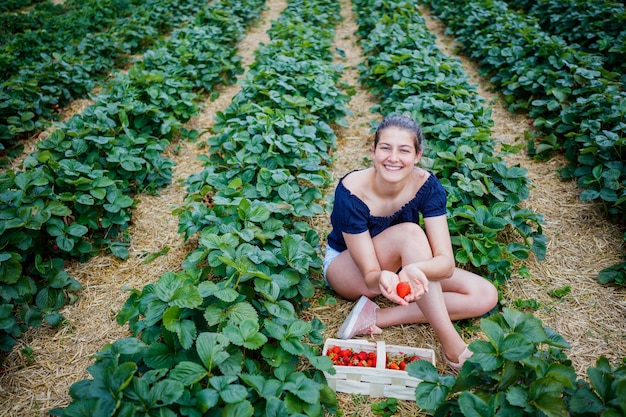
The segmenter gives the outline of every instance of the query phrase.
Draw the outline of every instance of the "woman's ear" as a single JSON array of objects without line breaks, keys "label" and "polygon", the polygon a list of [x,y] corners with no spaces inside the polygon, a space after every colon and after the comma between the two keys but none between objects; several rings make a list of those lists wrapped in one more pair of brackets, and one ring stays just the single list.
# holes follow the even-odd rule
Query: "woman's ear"
[{"label": "woman's ear", "polygon": [[376,153],[375,152],[375,144],[373,143],[372,142],[371,149],[372,154]]},{"label": "woman's ear", "polygon": [[415,164],[418,164],[421,159],[421,158],[423,154],[423,150],[420,150],[416,155],[415,160]]}]

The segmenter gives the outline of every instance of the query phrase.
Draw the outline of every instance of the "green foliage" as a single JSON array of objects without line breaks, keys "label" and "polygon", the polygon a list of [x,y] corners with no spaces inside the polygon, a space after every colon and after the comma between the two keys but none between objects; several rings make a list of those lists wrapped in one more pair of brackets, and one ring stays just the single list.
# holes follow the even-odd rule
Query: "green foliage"
[{"label": "green foliage", "polygon": [[128,63],[130,55],[138,54],[148,46],[154,44],[162,34],[192,17],[203,3],[197,0],[166,1],[162,0],[141,1],[133,0],[91,0],[78,2],[68,2],[55,6],[50,3],[39,4],[27,13],[20,13],[16,23],[15,14],[3,14],[3,20],[11,23],[12,32],[4,39],[0,30],[0,57],[0,77],[3,81],[0,85],[0,150],[15,146],[17,141],[49,125],[50,121],[57,120],[59,107],[67,105],[71,100],[86,97],[98,83],[103,83],[111,70]]},{"label": "green foliage", "polygon": [[[188,238],[197,236],[198,248],[188,255],[181,271],[164,273],[157,282],[133,291],[117,317],[119,324],[128,324],[134,337],[105,346],[89,369],[92,379],[78,382],[71,388],[72,403],[64,409],[53,410],[53,415],[66,416],[89,415],[214,415],[239,416],[294,415],[320,416],[337,409],[335,394],[326,384],[322,372],[333,369],[329,359],[320,355],[323,325],[316,319],[304,321],[297,316],[315,291],[310,276],[321,271],[319,236],[305,220],[322,212],[320,188],[328,186],[331,180],[324,166],[335,137],[329,126],[345,117],[347,96],[338,89],[341,68],[330,65],[331,55],[321,49],[330,47],[338,12],[338,3],[330,1],[292,1],[272,29],[272,42],[258,55],[253,67],[260,73],[276,70],[272,79],[251,78],[230,107],[220,115],[209,142],[212,153],[205,158],[207,169],[187,179],[188,195],[184,205],[175,210],[180,219],[180,231]],[[303,36],[298,39],[292,31],[297,25]],[[319,55],[311,46],[320,45]]]},{"label": "green foliage", "polygon": [[595,416],[620,415],[626,411],[625,393],[626,385],[626,369],[624,365],[614,368],[601,356],[595,366],[588,369],[590,384],[577,378],[576,373],[563,351],[570,347],[560,335],[542,325],[540,320],[527,313],[505,308],[502,312],[480,321],[487,340],[476,340],[469,345],[474,354],[464,365],[458,376],[439,375],[433,365],[422,360],[407,365],[408,374],[424,380],[416,389],[416,400],[419,406],[436,416],[450,415],[513,416]]},{"label": "green foliage", "polygon": [[383,401],[372,403],[371,407],[372,411],[375,415],[380,415],[385,417],[389,417],[395,414],[397,410],[398,406],[398,400],[394,398],[388,398]]},{"label": "green foliage", "polygon": [[128,257],[126,232],[131,220],[131,211],[135,204],[134,195],[141,192],[153,193],[171,182],[173,162],[162,155],[173,138],[189,134],[181,125],[198,112],[198,91],[212,90],[217,83],[232,83],[241,71],[240,60],[230,46],[239,39],[243,30],[242,19],[250,14],[248,10],[238,16],[216,7],[206,6],[197,16],[194,25],[174,31],[169,39],[144,55],[144,60],[131,67],[127,74],[118,74],[87,109],[64,123],[38,144],[37,150],[26,157],[20,171],[7,170],[0,175],[0,193],[3,197],[0,206],[0,255],[2,319],[0,349],[9,350],[25,329],[43,323],[56,324],[62,319],[58,311],[70,298],[68,292],[80,289],[80,285],[64,271],[64,261],[68,259],[86,260],[98,252],[107,251],[120,258]]},{"label": "green foliage", "polygon": [[626,262],[614,265],[610,267],[603,269],[599,274],[598,278],[599,282],[603,284],[614,283],[621,285],[626,285]]},{"label": "green foliage", "polygon": [[[568,25],[581,18],[581,26],[569,32],[584,36],[589,25],[582,23],[596,18],[596,13],[603,14],[610,21],[623,20],[623,6],[617,4],[575,1],[559,2],[547,0],[537,3],[537,13],[534,17],[509,9],[504,1],[480,0],[457,1],[423,1],[435,15],[447,24],[448,29],[463,46],[468,55],[479,62],[481,70],[502,93],[506,102],[512,111],[527,111],[534,120],[534,126],[539,134],[529,146],[530,151],[540,154],[557,150],[562,152],[571,163],[559,171],[564,178],[576,179],[582,191],[580,196],[581,200],[598,202],[610,220],[623,225],[626,209],[626,165],[623,161],[626,154],[626,94],[623,90],[623,74],[608,70],[603,56],[582,51],[577,45],[569,45],[563,38],[542,30],[535,18],[541,13],[540,20],[551,19]],[[602,273],[602,282],[621,283],[626,273],[625,264],[619,264]],[[622,32],[615,41],[624,45]],[[609,9],[622,11],[613,16]],[[554,7],[563,11],[550,13]],[[623,64],[624,59],[618,59],[619,64]]]},{"label": "green foliage", "polygon": [[626,21],[626,9],[623,3],[615,2],[599,2],[591,0],[545,0],[541,1],[525,0],[521,1],[505,0],[510,7],[535,18],[542,29],[563,38],[568,44],[579,47],[584,51],[602,56],[605,68],[623,75],[626,71],[626,30],[624,25]]}]

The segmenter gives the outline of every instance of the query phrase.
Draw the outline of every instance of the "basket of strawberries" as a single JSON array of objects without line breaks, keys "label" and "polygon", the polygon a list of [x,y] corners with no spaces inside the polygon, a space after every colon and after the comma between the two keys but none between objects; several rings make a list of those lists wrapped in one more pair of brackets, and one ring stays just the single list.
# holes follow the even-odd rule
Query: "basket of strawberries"
[{"label": "basket of strawberries", "polygon": [[415,401],[415,388],[421,381],[414,377],[409,376],[405,369],[409,363],[419,360],[425,360],[435,365],[435,355],[433,349],[415,348],[406,346],[388,345],[382,341],[374,342],[358,339],[343,340],[330,338],[325,341],[323,355],[328,356],[334,364],[335,374],[325,373],[329,386],[334,390],[338,392],[361,394],[373,397],[389,397]]}]

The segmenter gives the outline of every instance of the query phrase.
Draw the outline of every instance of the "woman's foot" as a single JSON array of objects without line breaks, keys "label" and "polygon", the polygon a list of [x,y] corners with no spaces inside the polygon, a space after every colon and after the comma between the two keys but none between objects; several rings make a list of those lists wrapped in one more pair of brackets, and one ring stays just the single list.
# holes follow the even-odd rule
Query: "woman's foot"
[{"label": "woman's foot", "polygon": [[458,373],[461,369],[465,361],[473,355],[473,352],[470,351],[467,346],[465,348],[455,361],[449,359],[442,347],[442,355],[448,366],[454,373]]}]

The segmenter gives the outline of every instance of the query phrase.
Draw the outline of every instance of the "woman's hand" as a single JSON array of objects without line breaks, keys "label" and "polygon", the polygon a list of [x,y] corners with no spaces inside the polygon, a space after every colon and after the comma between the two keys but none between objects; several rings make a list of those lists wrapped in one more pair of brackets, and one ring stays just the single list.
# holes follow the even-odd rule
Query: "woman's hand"
[{"label": "woman's hand", "polygon": [[396,288],[399,281],[399,276],[395,273],[391,271],[384,270],[380,272],[379,283],[379,289],[382,295],[386,298],[392,301],[401,305],[408,305],[408,301],[398,295]]},{"label": "woman's hand", "polygon": [[422,270],[414,264],[409,264],[402,268],[398,275],[399,281],[408,282],[411,287],[411,292],[403,298],[407,302],[412,302],[421,298],[428,290],[429,283],[428,279]]}]

